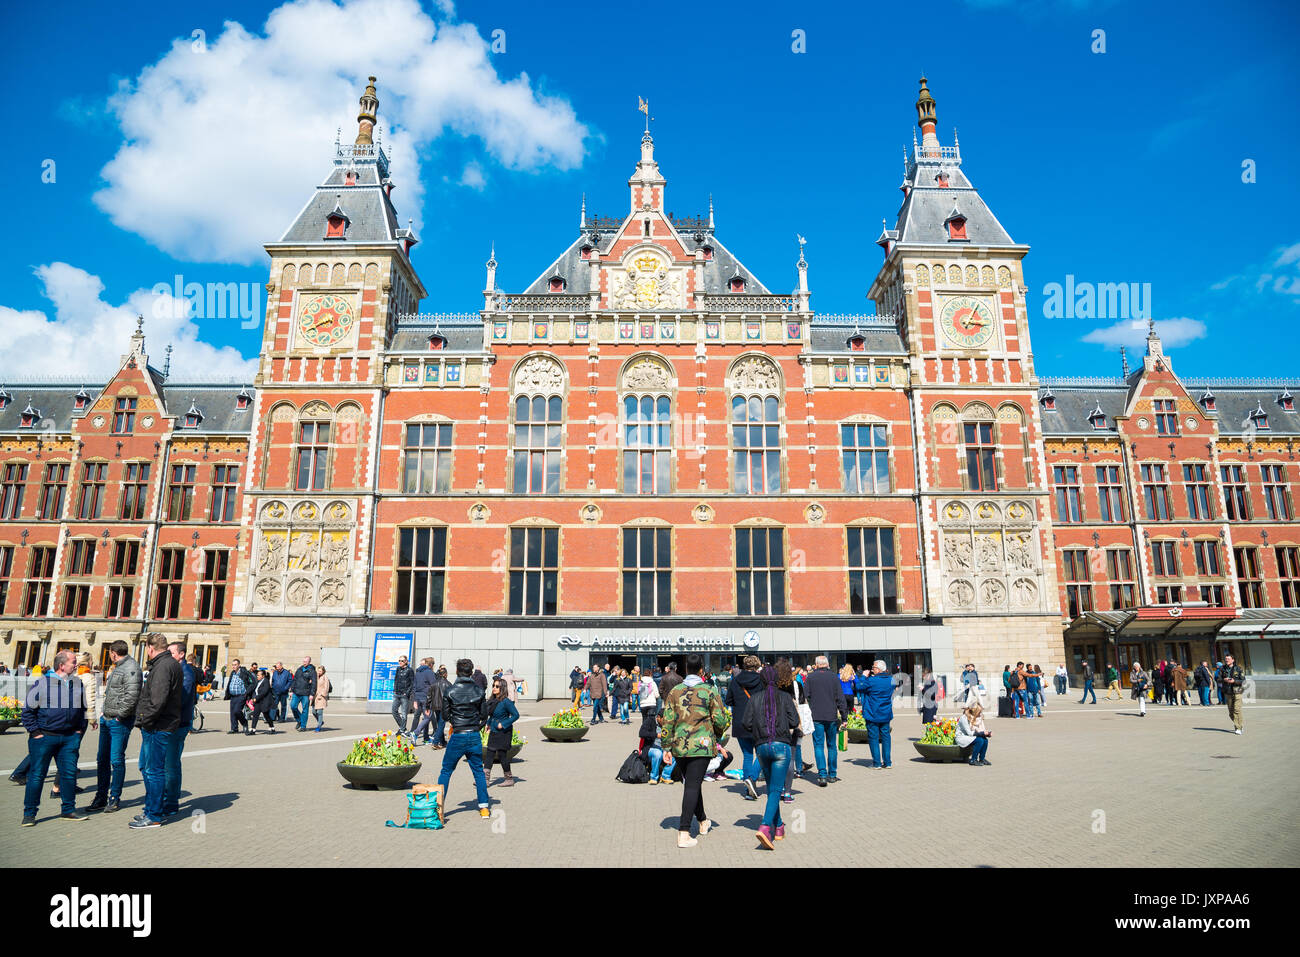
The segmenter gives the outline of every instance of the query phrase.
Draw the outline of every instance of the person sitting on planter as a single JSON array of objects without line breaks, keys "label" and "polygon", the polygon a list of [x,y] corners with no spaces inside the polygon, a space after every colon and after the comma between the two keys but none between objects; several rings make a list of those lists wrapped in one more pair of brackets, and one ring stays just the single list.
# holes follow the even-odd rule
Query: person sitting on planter
[{"label": "person sitting on planter", "polygon": [[868,681],[867,706],[864,712],[868,735],[868,742],[872,755],[873,767],[883,769],[892,768],[890,725],[893,717],[892,698],[894,683],[892,678],[887,672],[885,661],[877,660],[872,665],[872,674]]},{"label": "person sitting on planter", "polygon": [[515,782],[511,772],[509,753],[513,735],[512,726],[520,717],[516,706],[509,696],[510,690],[508,679],[503,676],[494,680],[492,697],[488,700],[489,714],[487,725],[489,732],[486,747],[488,758],[485,770],[485,778],[490,781],[494,764],[500,762],[504,773],[503,787],[513,786]]},{"label": "person sitting on planter", "polygon": [[985,727],[982,715],[982,708],[977,702],[967,707],[958,721],[954,743],[963,748],[970,746],[971,750],[969,762],[970,766],[987,766],[991,763],[986,760],[989,738],[991,734]]}]

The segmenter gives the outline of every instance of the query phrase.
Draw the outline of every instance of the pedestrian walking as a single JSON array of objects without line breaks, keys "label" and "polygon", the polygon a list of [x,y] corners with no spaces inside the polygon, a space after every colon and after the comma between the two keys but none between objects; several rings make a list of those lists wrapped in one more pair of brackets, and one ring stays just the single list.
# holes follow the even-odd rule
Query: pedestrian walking
[{"label": "pedestrian walking", "polygon": [[661,703],[661,707],[671,690],[684,680],[678,673],[678,666],[676,661],[670,661],[665,667],[664,672],[659,681],[659,695]]},{"label": "pedestrian walking", "polygon": [[887,674],[887,667],[883,659],[873,662],[868,690],[867,708],[864,714],[869,745],[874,768],[887,769],[892,767],[891,741],[892,703],[893,679]]},{"label": "pedestrian walking", "polygon": [[260,669],[251,698],[250,723],[246,735],[255,735],[259,717],[264,717],[268,728],[268,733],[275,734],[274,721],[275,700],[268,669]]},{"label": "pedestrian walking", "polygon": [[[648,738],[652,739],[657,736],[657,727],[655,720],[659,710],[660,701],[658,687],[651,674],[647,672],[642,674],[638,694],[639,709],[642,716],[642,732],[639,736],[643,739]],[[644,731],[655,728],[655,733],[647,735]]]},{"label": "pedestrian walking", "polygon": [[625,672],[619,668],[613,681],[612,694],[619,722],[626,725],[630,723],[629,706],[632,690],[632,682]]},{"label": "pedestrian walking", "polygon": [[321,733],[324,729],[323,718],[327,708],[332,685],[326,675],[326,669],[322,666],[317,666],[317,675],[316,688],[312,704],[313,714],[318,724],[312,731]]},{"label": "pedestrian walking", "polygon": [[24,811],[21,826],[28,827],[35,825],[45,778],[52,760],[56,763],[61,803],[61,820],[84,821],[87,816],[75,809],[77,760],[79,745],[87,723],[83,684],[74,673],[77,667],[74,652],[62,651],[55,655],[52,668],[29,686],[20,718],[29,735],[28,754],[31,759],[25,780]]},{"label": "pedestrian walking", "polygon": [[1165,684],[1166,703],[1171,706],[1178,706],[1178,700],[1176,694],[1176,674],[1177,662],[1171,659],[1165,663],[1165,670],[1164,674]]},{"label": "pedestrian walking", "polygon": [[394,678],[394,695],[391,715],[397,726],[397,732],[399,736],[407,735],[407,722],[408,714],[411,708],[415,674],[409,666],[407,656],[400,656]]},{"label": "pedestrian walking", "polygon": [[244,713],[249,694],[253,688],[253,679],[248,670],[243,668],[239,659],[232,659],[229,666],[228,678],[225,683],[224,699],[230,701],[230,730],[226,733],[233,734],[239,733],[240,729],[247,726],[247,719]]},{"label": "pedestrian walking", "polygon": [[982,706],[975,702],[965,709],[958,721],[955,737],[955,742],[960,748],[971,747],[970,757],[968,763],[972,766],[989,766],[986,756],[991,733],[986,729],[982,717]]},{"label": "pedestrian walking", "polygon": [[756,656],[748,655],[742,660],[742,668],[733,678],[728,687],[724,703],[731,709],[732,735],[742,753],[742,783],[744,787],[746,800],[758,801],[756,785],[757,769],[755,761],[755,743],[746,732],[745,716],[752,696],[764,686],[758,673],[762,663]]},{"label": "pedestrian walking", "polygon": [[1225,656],[1222,682],[1229,715],[1234,724],[1235,734],[1242,735],[1244,730],[1242,704],[1245,678],[1243,669],[1236,664],[1235,657],[1230,654]]},{"label": "pedestrian walking", "polygon": [[1190,701],[1188,697],[1188,671],[1182,663],[1178,661],[1173,670],[1173,687],[1175,694],[1175,699],[1178,706],[1190,706]]},{"label": "pedestrian walking", "polygon": [[1153,699],[1155,703],[1164,703],[1165,694],[1164,681],[1164,670],[1167,663],[1165,660],[1161,660],[1152,670],[1150,679],[1152,683],[1153,695]]},{"label": "pedestrian walking", "polygon": [[299,733],[307,730],[308,713],[315,695],[316,670],[310,656],[304,656],[301,665],[295,671],[291,686],[291,711]]},{"label": "pedestrian walking", "polygon": [[[812,765],[803,762],[802,741],[813,732],[813,722],[803,683],[792,668],[788,658],[782,657],[777,660],[776,667],[778,688],[790,696],[800,717],[800,727],[792,736],[792,759],[788,766],[782,796],[783,803],[790,803],[794,802],[793,782],[796,777],[801,778]],[[863,678],[863,673],[854,682]]]},{"label": "pedestrian walking", "polygon": [[1226,703],[1223,681],[1224,667],[1224,663],[1220,661],[1216,663],[1216,668],[1214,673],[1216,692],[1217,704],[1222,705]]},{"label": "pedestrian walking", "polygon": [[[838,676],[829,670],[829,663],[826,655],[817,655],[813,671],[806,677],[804,686],[813,720],[813,746],[818,775],[815,783],[821,788],[838,781],[836,739],[839,728],[848,720]],[[891,695],[893,680],[889,680]]]},{"label": "pedestrian walking", "polygon": [[1057,696],[1062,696],[1066,694],[1068,689],[1068,672],[1064,663],[1057,666],[1055,674],[1055,688]]},{"label": "pedestrian walking", "polygon": [[[758,836],[759,844],[769,850],[774,849],[774,842],[785,839],[785,830],[780,814],[780,805],[791,757],[793,738],[801,727],[801,719],[792,697],[779,691],[777,670],[771,665],[765,665],[760,672],[761,688],[748,702],[742,729],[755,746],[756,760],[766,786],[766,802]],[[847,701],[852,701],[851,692]]]},{"label": "pedestrian walking", "polygon": [[935,720],[938,708],[937,695],[938,684],[930,668],[924,668],[922,678],[922,686],[917,699],[917,708],[921,715],[921,720],[923,727]]},{"label": "pedestrian walking", "polygon": [[1082,665],[1083,695],[1079,703],[1086,703],[1088,697],[1091,695],[1093,704],[1097,704],[1094,685],[1094,673],[1090,661],[1084,660]]},{"label": "pedestrian walking", "polygon": [[169,740],[164,759],[164,780],[163,815],[169,816],[179,813],[179,798],[182,785],[182,758],[186,740],[193,727],[194,712],[196,705],[199,674],[195,666],[196,659],[194,655],[187,655],[187,639],[179,639],[168,643],[168,652],[180,666],[182,678],[180,719],[176,730]]},{"label": "pedestrian walking", "polygon": [[578,707],[585,682],[584,676],[580,667],[575,665],[570,674],[569,681],[569,688],[572,694],[574,708]]},{"label": "pedestrian walking", "polygon": [[488,715],[486,696],[483,689],[474,679],[475,668],[472,660],[465,658],[456,662],[456,680],[444,697],[445,722],[448,728],[447,743],[438,782],[439,806],[445,809],[447,787],[454,771],[462,758],[466,760],[474,779],[480,816],[485,819],[490,818],[489,799],[482,761],[482,742],[480,734]]},{"label": "pedestrian walking", "polygon": [[1194,686],[1198,694],[1201,706],[1210,706],[1209,696],[1210,689],[1214,682],[1213,677],[1208,667],[1208,661],[1203,660],[1193,674]]},{"label": "pedestrian walking", "polygon": [[1108,664],[1106,671],[1107,690],[1106,699],[1110,700],[1113,692],[1115,700],[1122,700],[1122,696],[1119,683],[1120,678],[1118,669],[1112,664]]},{"label": "pedestrian walking", "polygon": [[438,668],[434,684],[430,689],[429,704],[430,711],[433,716],[434,736],[432,744],[433,750],[441,750],[445,748],[447,741],[445,734],[445,721],[446,695],[452,686],[447,676],[447,667],[443,665]]},{"label": "pedestrian walking", "polygon": [[593,709],[591,725],[602,723],[604,719],[602,714],[608,692],[606,673],[598,667],[593,667],[587,686]]},{"label": "pedestrian walking", "polygon": [[[148,659],[146,669],[148,673],[143,685],[137,712],[137,723],[141,730],[142,742],[141,772],[145,788],[145,810],[127,825],[134,829],[159,827],[164,819],[163,807],[165,792],[165,761],[170,741],[180,724],[183,700],[183,674],[180,665],[168,651],[168,639],[160,633],[149,633],[146,637]],[[267,700],[270,701],[268,677],[267,682]]]},{"label": "pedestrian walking", "polygon": [[841,686],[841,690],[845,697],[845,706],[846,714],[853,713],[855,706],[855,682],[857,676],[855,670],[851,664],[846,663],[840,670],[839,675]]},{"label": "pedestrian walking", "polygon": [[1152,679],[1142,669],[1139,662],[1134,661],[1131,668],[1130,677],[1131,697],[1139,702],[1139,716],[1146,717],[1147,689]]},{"label": "pedestrian walking", "polygon": [[424,744],[429,744],[430,713],[428,707],[429,693],[436,679],[436,673],[433,667],[435,662],[431,656],[422,659],[414,674],[411,697],[412,718],[410,722],[412,743],[419,744],[422,735]]},{"label": "pedestrian walking", "polygon": [[503,787],[513,786],[515,781],[512,775],[509,755],[513,734],[513,726],[520,716],[515,703],[509,698],[510,682],[504,677],[499,677],[494,681],[492,697],[488,701],[488,736],[486,747],[488,754],[485,777],[490,785],[493,765],[500,762],[504,774]]},{"label": "pedestrian walking", "polygon": [[717,738],[726,732],[728,721],[721,697],[703,678],[704,660],[698,653],[686,655],[687,677],[670,691],[664,703],[662,738],[665,747],[681,766],[680,776],[684,785],[677,844],[679,848],[694,847],[698,841],[689,834],[692,819],[699,821],[699,835],[706,835],[713,825],[705,813],[702,795],[702,779],[714,754]]},{"label": "pedestrian walking", "polygon": [[288,700],[292,689],[294,674],[286,669],[281,661],[276,661],[271,672],[272,690],[276,705],[276,718],[281,722],[287,722],[288,714]]},{"label": "pedestrian walking", "polygon": [[129,737],[135,723],[136,709],[141,689],[141,669],[135,659],[129,655],[129,647],[124,640],[116,640],[109,645],[108,651],[111,667],[106,678],[102,696],[102,713],[98,735],[97,766],[97,790],[86,811],[102,811],[109,813],[120,810],[120,800],[125,774],[125,753]]}]

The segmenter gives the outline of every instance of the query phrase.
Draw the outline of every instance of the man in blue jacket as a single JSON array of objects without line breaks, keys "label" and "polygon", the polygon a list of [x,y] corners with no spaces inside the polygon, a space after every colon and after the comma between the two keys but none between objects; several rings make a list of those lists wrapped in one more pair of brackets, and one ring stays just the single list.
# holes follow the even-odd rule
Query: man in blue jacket
[{"label": "man in blue jacket", "polygon": [[293,673],[285,669],[282,662],[277,661],[271,673],[272,693],[276,702],[277,714],[276,720],[280,722],[287,722],[288,699],[294,677]]},{"label": "man in blue jacket", "polygon": [[34,827],[45,779],[51,760],[56,762],[62,808],[61,818],[70,821],[84,821],[88,816],[75,809],[76,771],[81,736],[86,727],[84,688],[79,678],[75,676],[76,656],[72,651],[60,651],[54,656],[53,671],[45,674],[29,688],[20,718],[29,735],[28,747],[32,763],[27,776],[22,827]]},{"label": "man in blue jacket", "polygon": [[890,726],[893,716],[892,704],[894,685],[894,680],[887,672],[887,665],[881,660],[876,660],[871,667],[871,676],[867,682],[867,697],[864,716],[874,768],[885,769],[892,767]]},{"label": "man in blue jacket", "polygon": [[295,671],[291,686],[292,698],[290,705],[299,732],[305,732],[310,711],[317,687],[317,673],[310,656],[304,656],[302,665]]}]

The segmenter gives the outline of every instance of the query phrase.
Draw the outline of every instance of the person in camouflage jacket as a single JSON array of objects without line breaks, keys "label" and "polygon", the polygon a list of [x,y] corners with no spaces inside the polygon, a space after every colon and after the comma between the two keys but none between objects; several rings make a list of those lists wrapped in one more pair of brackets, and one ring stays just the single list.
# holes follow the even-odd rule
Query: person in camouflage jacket
[{"label": "person in camouflage jacket", "polygon": [[682,807],[679,822],[678,848],[692,848],[698,841],[690,835],[691,820],[698,820],[700,835],[707,834],[712,825],[704,810],[702,796],[702,782],[709,762],[713,756],[718,738],[727,731],[729,719],[719,693],[702,679],[703,659],[697,654],[690,654],[686,659],[687,677],[670,691],[665,701],[662,719],[661,739],[665,748],[676,757],[675,780],[679,767],[683,788]]}]

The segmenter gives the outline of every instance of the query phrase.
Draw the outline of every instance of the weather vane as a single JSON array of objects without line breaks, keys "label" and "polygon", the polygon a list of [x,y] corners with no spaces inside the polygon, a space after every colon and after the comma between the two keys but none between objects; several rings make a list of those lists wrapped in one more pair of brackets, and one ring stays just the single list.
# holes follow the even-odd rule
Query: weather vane
[{"label": "weather vane", "polygon": [[649,123],[654,118],[650,116],[649,112],[648,101],[638,95],[638,110],[646,115],[646,123],[645,132],[649,133]]}]

